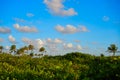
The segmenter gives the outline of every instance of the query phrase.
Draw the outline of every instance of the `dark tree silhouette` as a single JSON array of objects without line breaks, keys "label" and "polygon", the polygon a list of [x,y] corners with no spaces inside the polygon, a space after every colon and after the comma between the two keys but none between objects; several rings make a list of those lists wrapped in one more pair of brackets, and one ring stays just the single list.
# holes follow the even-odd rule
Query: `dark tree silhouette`
[{"label": "dark tree silhouette", "polygon": [[31,49],[31,53],[33,53],[34,46],[30,44],[28,47],[30,51]]},{"label": "dark tree silhouette", "polygon": [[14,52],[15,54],[16,50],[16,45],[11,45],[10,49],[10,53]]},{"label": "dark tree silhouette", "polygon": [[118,48],[115,44],[111,44],[108,48],[108,50],[106,50],[110,53],[114,53],[113,54],[114,57],[116,52],[117,52]]},{"label": "dark tree silhouette", "polygon": [[0,52],[1,54],[4,48],[3,46],[0,46]]}]

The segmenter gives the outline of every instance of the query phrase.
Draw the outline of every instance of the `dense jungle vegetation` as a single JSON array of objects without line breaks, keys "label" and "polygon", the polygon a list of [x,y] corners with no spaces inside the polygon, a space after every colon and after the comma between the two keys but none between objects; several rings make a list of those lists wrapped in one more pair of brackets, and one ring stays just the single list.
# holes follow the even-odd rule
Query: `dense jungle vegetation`
[{"label": "dense jungle vegetation", "polygon": [[98,56],[93,56],[88,54],[84,54],[79,52],[72,52],[74,53],[69,53],[65,55],[61,56],[44,56],[40,58],[32,58],[31,56],[27,55],[18,56],[14,56],[10,54],[5,54],[7,53],[0,54],[0,80],[120,80],[120,56],[116,56],[106,57],[104,55]]}]

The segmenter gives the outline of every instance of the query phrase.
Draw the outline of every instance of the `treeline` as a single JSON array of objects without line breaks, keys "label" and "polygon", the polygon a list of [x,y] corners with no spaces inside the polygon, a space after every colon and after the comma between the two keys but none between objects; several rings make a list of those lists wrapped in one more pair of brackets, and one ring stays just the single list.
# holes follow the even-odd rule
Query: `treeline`
[{"label": "treeline", "polygon": [[[43,55],[44,51],[45,53],[46,51],[44,47],[41,47],[39,50],[40,53],[41,51],[41,54],[34,54],[34,49],[35,49],[33,45],[30,44],[30,45],[22,47],[18,49],[17,49],[16,45],[11,45],[9,51],[10,52],[6,52],[8,53],[12,54],[11,53],[19,55],[22,55],[26,53],[27,54],[31,56],[36,55],[36,56],[40,56]],[[5,53],[3,50],[4,50],[4,47],[2,46],[0,46],[0,53]]]},{"label": "treeline", "polygon": [[[18,49],[17,50],[16,45],[11,45],[8,53],[13,53],[18,55],[22,55],[26,53],[31,56],[35,56],[33,55],[38,56],[42,56],[44,55],[42,54],[47,52],[45,48],[46,47],[41,47],[39,48],[39,52],[41,52],[41,54],[34,54],[34,49],[35,49],[33,45],[30,44],[30,45],[22,47]],[[115,55],[115,53],[120,53],[120,51],[118,51],[118,47],[114,44],[112,44],[108,47],[106,52],[112,53],[113,55],[114,57]],[[3,51],[4,47],[2,46],[0,46],[0,53],[6,53],[4,52]],[[101,54],[101,56],[104,56],[104,54]]]},{"label": "treeline", "polygon": [[74,53],[69,53],[65,55],[61,56],[44,56],[40,58],[33,58],[27,55],[19,56],[14,56],[10,54],[0,54],[0,80],[120,80],[120,56],[107,57],[101,56],[93,56],[89,54],[87,54],[76,52],[72,52]]}]

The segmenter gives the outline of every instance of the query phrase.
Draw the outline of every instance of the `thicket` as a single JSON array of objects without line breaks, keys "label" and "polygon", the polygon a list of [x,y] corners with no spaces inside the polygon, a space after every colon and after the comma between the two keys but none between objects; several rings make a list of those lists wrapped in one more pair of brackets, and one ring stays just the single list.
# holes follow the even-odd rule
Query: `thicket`
[{"label": "thicket", "polygon": [[107,57],[103,56],[92,56],[92,55],[75,52],[73,53],[69,53],[65,55],[61,56],[44,56],[40,58],[32,58],[31,56],[25,55],[19,56],[15,56],[8,54],[0,54],[0,80],[120,80],[120,56]]}]

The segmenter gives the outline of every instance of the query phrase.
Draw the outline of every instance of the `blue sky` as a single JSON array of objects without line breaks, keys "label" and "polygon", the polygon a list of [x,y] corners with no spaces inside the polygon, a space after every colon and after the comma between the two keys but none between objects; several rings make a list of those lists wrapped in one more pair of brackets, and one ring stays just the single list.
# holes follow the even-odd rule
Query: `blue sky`
[{"label": "blue sky", "polygon": [[120,1],[118,0],[66,0],[17,0],[1,0],[0,3],[0,45],[2,45],[6,48],[8,49],[10,45],[15,44],[16,44],[18,48],[23,46],[26,45],[31,44],[35,45],[36,50],[42,46],[46,47],[48,54],[53,54],[51,55],[58,54],[64,54],[65,52],[76,51],[84,52],[93,54],[98,55],[101,53],[105,53],[106,50],[109,45],[114,43],[115,44],[120,48],[120,36],[119,38],[120,32]]}]

